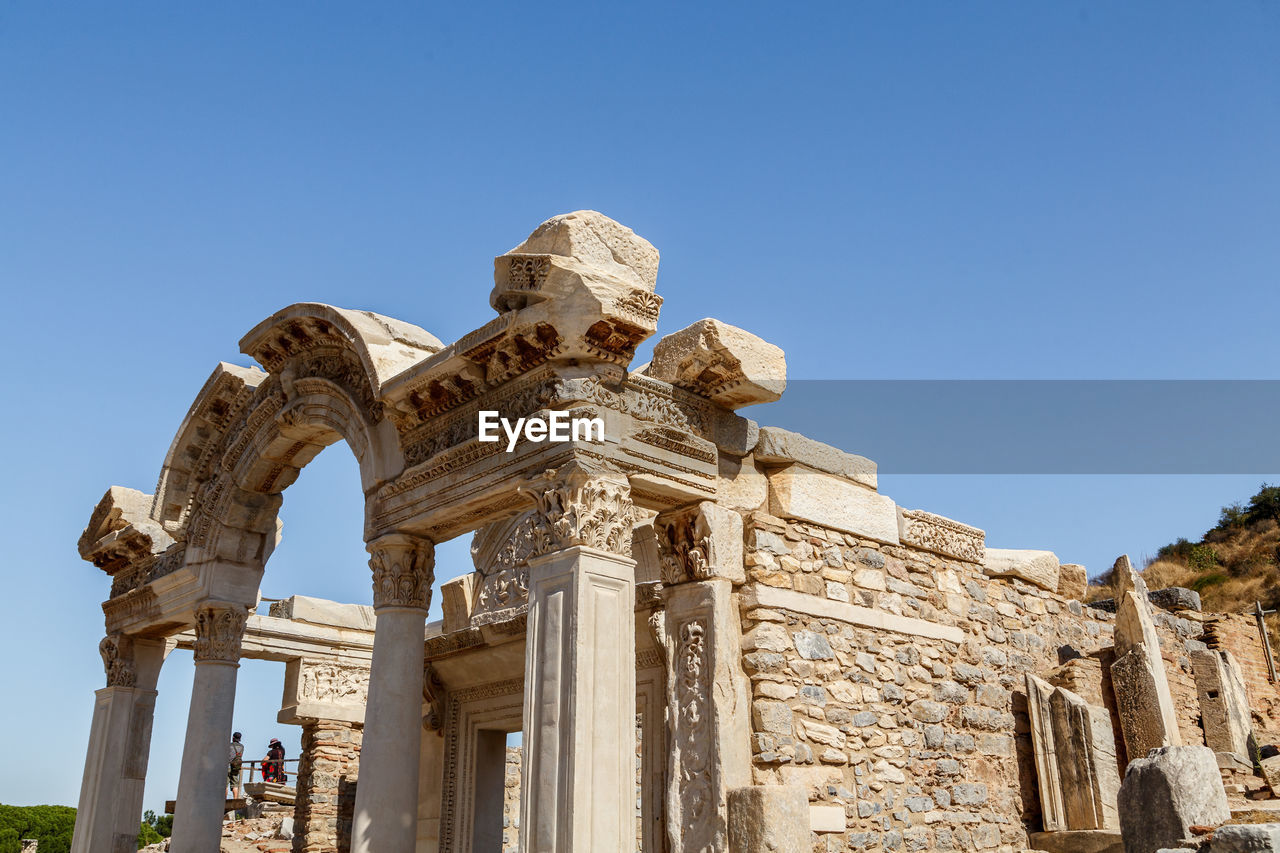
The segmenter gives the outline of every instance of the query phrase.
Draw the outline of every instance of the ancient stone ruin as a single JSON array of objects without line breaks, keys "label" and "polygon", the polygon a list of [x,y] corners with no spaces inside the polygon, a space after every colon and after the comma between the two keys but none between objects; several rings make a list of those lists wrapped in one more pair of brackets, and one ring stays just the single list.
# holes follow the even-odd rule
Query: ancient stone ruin
[{"label": "ancient stone ruin", "polygon": [[[709,318],[660,339],[649,364],[632,368],[635,349],[658,328],[657,249],[628,229],[592,211],[552,218],[494,264],[493,319],[450,345],[401,320],[318,304],[293,304],[256,325],[239,345],[262,369],[217,364],[180,426],[152,495],[113,485],[90,517],[79,552],[111,578],[102,648],[107,685],[97,693],[74,842],[77,853],[135,849],[159,669],[173,647],[194,649],[195,673],[175,811],[172,851],[216,852],[226,809],[226,754],[239,659],[254,656],[287,664],[280,720],[303,727],[292,844],[297,853],[697,851],[1119,850],[1126,799],[1182,842],[1185,794],[1155,791],[1185,777],[1213,787],[1211,817],[1226,821],[1216,797],[1271,796],[1253,767],[1252,745],[1280,740],[1280,696],[1251,617],[1201,613],[1190,595],[1149,593],[1126,559],[1117,563],[1113,607],[1083,605],[1086,570],[1045,551],[987,550],[983,530],[896,502],[879,492],[874,462],[738,414],[785,391],[784,353],[752,334]],[[294,597],[258,614],[259,585],[278,536],[282,495],[310,458],[342,439],[360,462],[373,607]],[[603,436],[486,442],[478,427],[481,412],[538,420],[557,412],[603,423]],[[471,533],[474,571],[439,586],[444,619],[427,625],[436,543]],[[505,745],[510,732],[523,734],[518,753]]]}]

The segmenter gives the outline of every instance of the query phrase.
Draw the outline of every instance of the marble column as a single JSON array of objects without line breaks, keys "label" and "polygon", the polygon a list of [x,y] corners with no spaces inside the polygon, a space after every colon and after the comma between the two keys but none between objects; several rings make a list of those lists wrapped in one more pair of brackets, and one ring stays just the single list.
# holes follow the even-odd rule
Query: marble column
[{"label": "marble column", "polygon": [[633,514],[626,477],[570,463],[529,490],[537,502],[534,555],[529,559],[529,599],[523,729],[524,759],[522,765],[520,847],[526,853],[619,853],[635,850],[635,716],[634,561],[629,556]]},{"label": "marble column", "polygon": [[421,747],[425,624],[434,570],[434,544],[427,539],[394,532],[368,542],[374,578],[374,608],[377,616],[362,751],[362,771],[358,781],[352,840],[352,853],[413,853],[416,843],[418,808],[419,760]]},{"label": "marble column", "polygon": [[97,691],[93,718],[71,850],[75,853],[136,849],[156,697],[155,687],[163,660],[172,646],[163,640],[139,640],[117,633],[104,638],[99,647],[107,674],[107,686]]},{"label": "marble column", "polygon": [[172,853],[207,853],[219,849],[222,825],[226,809],[228,746],[232,732],[237,672],[248,610],[244,605],[222,602],[206,602],[196,611],[195,672],[178,788],[171,849]]}]

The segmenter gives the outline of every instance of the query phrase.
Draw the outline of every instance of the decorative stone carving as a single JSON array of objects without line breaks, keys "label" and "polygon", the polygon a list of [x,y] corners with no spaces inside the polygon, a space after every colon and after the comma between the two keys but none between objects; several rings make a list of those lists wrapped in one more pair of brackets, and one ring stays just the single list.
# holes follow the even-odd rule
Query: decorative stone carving
[{"label": "decorative stone carving", "polygon": [[704,319],[684,329],[664,337],[655,345],[652,361],[647,371],[648,375],[695,392],[731,409],[778,400],[786,386],[785,355],[781,349],[746,331],[713,319]]},{"label": "decorative stone carving", "polygon": [[739,514],[710,502],[703,502],[694,507],[658,516],[654,521],[662,583],[673,584],[716,577],[724,577],[739,584],[745,581],[743,562],[743,522]]},{"label": "decorative stone carving", "polygon": [[1028,672],[1026,684],[1044,827],[1046,831],[1116,829],[1120,826],[1116,803],[1120,782],[1110,718],[1106,709],[1088,705],[1080,696],[1062,688],[1057,688]]},{"label": "decorative stone carving", "polygon": [[899,538],[903,544],[973,563],[982,564],[985,558],[985,531],[938,515],[918,510],[909,510],[898,507]]},{"label": "decorative stone carving", "polygon": [[473,563],[479,576],[473,615],[508,611],[528,604],[528,558],[533,555],[535,542],[536,513],[529,512],[476,532],[471,549]]},{"label": "decorative stone carving", "polygon": [[115,633],[107,635],[101,642],[99,648],[104,665],[108,687],[134,687],[136,683],[136,669],[131,638],[122,634]]},{"label": "decorative stone carving", "polygon": [[375,609],[393,607],[428,609],[434,573],[434,543],[421,537],[398,533],[384,535],[368,543],[367,548],[373,573],[373,597]]},{"label": "decorative stone carving", "polygon": [[196,662],[238,663],[248,611],[243,605],[218,603],[210,603],[201,606],[196,613],[196,638],[194,646],[194,658]]},{"label": "decorative stone carving", "polygon": [[363,667],[349,666],[328,662],[322,662],[303,666],[300,673],[298,693],[299,699],[347,704],[364,704],[367,698],[369,670]]},{"label": "decorative stone carving", "polygon": [[536,506],[532,520],[530,558],[576,546],[590,547],[630,557],[634,511],[626,478],[620,474],[574,462],[548,472],[528,486],[521,488],[521,492],[534,498]]},{"label": "decorative stone carving", "polygon": [[677,717],[675,732],[681,756],[677,789],[681,803],[682,837],[694,833],[707,822],[709,812],[715,809],[711,772],[709,766],[713,733],[709,731],[710,713],[707,707],[711,689],[708,654],[706,649],[708,626],[704,619],[693,619],[680,626],[675,671],[677,704],[675,710]]}]

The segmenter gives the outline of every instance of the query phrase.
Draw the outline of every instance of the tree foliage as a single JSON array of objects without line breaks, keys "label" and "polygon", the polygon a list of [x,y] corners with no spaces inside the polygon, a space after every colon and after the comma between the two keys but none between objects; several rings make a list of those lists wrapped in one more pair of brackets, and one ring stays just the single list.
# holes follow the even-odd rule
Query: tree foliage
[{"label": "tree foliage", "polygon": [[72,807],[43,805],[37,806],[18,806],[0,805],[0,853],[20,853],[22,839],[38,839],[40,853],[69,853],[75,820],[76,810]]}]

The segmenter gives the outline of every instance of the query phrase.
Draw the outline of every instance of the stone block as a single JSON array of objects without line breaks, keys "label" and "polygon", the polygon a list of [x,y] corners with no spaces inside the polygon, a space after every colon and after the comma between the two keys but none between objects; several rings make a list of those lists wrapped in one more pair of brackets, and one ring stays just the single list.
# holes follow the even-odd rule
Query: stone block
[{"label": "stone block", "polygon": [[272,603],[269,609],[269,616],[318,625],[369,631],[374,631],[376,618],[372,607],[365,605],[349,604],[305,596],[296,595]]},{"label": "stone block", "polygon": [[1153,591],[1148,594],[1148,600],[1154,605],[1170,611],[1179,611],[1188,610],[1198,612],[1202,609],[1200,596],[1198,592],[1182,587],[1169,587]]},{"label": "stone block", "polygon": [[1026,679],[1028,706],[1044,826],[1047,831],[1076,830],[1115,830],[1120,826],[1116,806],[1120,779],[1110,718],[1106,709],[1088,705],[1079,695],[1060,687],[1056,687],[1028,672]]},{"label": "stone block", "polygon": [[447,634],[462,630],[468,626],[474,604],[477,574],[472,572],[453,579],[440,585],[443,620],[443,632]]},{"label": "stone block", "polygon": [[754,458],[762,464],[775,465],[799,463],[816,470],[851,480],[873,489],[877,489],[877,466],[873,461],[847,452],[797,433],[775,427],[760,427],[758,442],[753,452]]},{"label": "stone block", "polygon": [[1231,815],[1213,751],[1203,746],[1171,746],[1153,750],[1148,756],[1130,762],[1120,789],[1118,801],[1125,853],[1155,853],[1160,849],[1180,846],[1182,839],[1189,837],[1191,825],[1217,826],[1229,820]]},{"label": "stone block", "polygon": [[1166,671],[1149,605],[1137,590],[1129,589],[1120,596],[1114,632],[1116,661],[1111,666],[1112,681],[1127,753],[1130,759],[1143,757],[1152,749],[1164,746],[1179,746],[1182,742]]},{"label": "stone block", "polygon": [[889,544],[899,544],[896,506],[892,500],[872,490],[840,478],[819,472],[798,464],[793,464],[769,474],[769,494],[770,514],[784,518],[805,521]]},{"label": "stone block", "polygon": [[807,792],[803,787],[792,785],[759,785],[730,789],[728,797],[729,853],[801,853],[810,849],[810,814]]},{"label": "stone block", "polygon": [[1068,563],[1059,565],[1059,581],[1057,591],[1060,596],[1078,601],[1084,598],[1088,583],[1087,570],[1084,565]]},{"label": "stone block", "polygon": [[[943,516],[918,510],[910,510],[898,507],[899,538],[902,544],[981,565],[985,557],[985,532],[978,528],[963,524]],[[956,588],[948,591],[960,592],[957,580]]]},{"label": "stone block", "polygon": [[654,347],[652,360],[646,371],[648,375],[694,392],[730,409],[774,401],[780,398],[786,386],[785,356],[781,349],[746,331],[713,319],[705,319],[660,339]]},{"label": "stone block", "polygon": [[846,817],[843,806],[820,805],[809,805],[810,831],[817,833],[841,833],[846,829]]},{"label": "stone block", "polygon": [[1252,722],[1247,691],[1241,669],[1230,653],[1224,650],[1198,650],[1189,653],[1196,684],[1206,744],[1216,752],[1249,754],[1249,737],[1252,731]]},{"label": "stone block", "polygon": [[1059,582],[1060,566],[1058,558],[1053,552],[1031,550],[992,549],[988,547],[985,552],[984,572],[990,577],[1015,577],[1051,592],[1057,592]]},{"label": "stone block", "polygon": [[1045,851],[1049,853],[1123,853],[1124,847],[1120,832],[1116,830],[1071,830],[1067,831],[1038,832],[1030,834],[1030,844],[1033,849]]},{"label": "stone block", "polygon": [[1243,824],[1222,826],[1214,832],[1209,849],[1211,853],[1259,853],[1263,851],[1280,851],[1280,823],[1267,823],[1263,824]]}]

